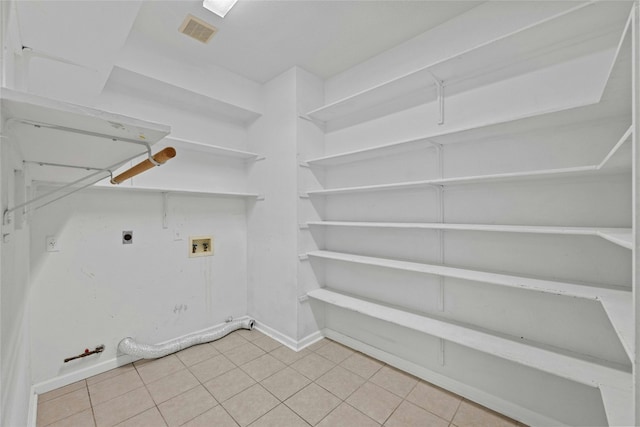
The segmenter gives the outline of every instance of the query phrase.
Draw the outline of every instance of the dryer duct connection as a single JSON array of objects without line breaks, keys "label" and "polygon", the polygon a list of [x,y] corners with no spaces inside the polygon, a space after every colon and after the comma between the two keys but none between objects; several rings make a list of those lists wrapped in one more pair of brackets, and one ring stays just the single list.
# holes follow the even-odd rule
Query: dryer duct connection
[{"label": "dryer duct connection", "polygon": [[252,319],[239,320],[232,321],[214,330],[200,333],[191,334],[184,337],[169,341],[163,344],[154,345],[138,343],[131,337],[124,338],[118,345],[118,350],[125,354],[146,359],[153,359],[162,357],[179,351],[192,346],[217,340],[238,329],[245,329],[252,330],[256,321]]}]

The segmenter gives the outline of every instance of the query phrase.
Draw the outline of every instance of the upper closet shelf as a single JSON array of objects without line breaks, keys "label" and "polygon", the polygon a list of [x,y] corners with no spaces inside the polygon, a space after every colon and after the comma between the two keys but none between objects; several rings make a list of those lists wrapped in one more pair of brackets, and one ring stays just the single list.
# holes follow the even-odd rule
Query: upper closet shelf
[{"label": "upper closet shelf", "polygon": [[[3,122],[2,134],[19,153],[29,171],[30,180],[63,184],[67,187],[75,185],[76,189],[86,187],[107,176],[125,163],[141,155],[151,155],[150,146],[169,134],[170,126],[143,121],[129,117],[53,100],[30,94],[3,88],[1,101]],[[9,206],[7,211],[14,211],[18,206]],[[36,200],[24,202],[24,206],[33,204]],[[61,192],[56,190],[56,200]]]},{"label": "upper closet shelf", "polygon": [[326,221],[313,221],[306,223],[310,226],[349,227],[407,229],[412,229],[465,231],[499,232],[533,234],[567,235],[578,236],[597,236],[623,247],[627,249],[632,249],[632,230],[625,228],[574,227],[546,226],[500,225],[476,224],[421,223],[364,222]]},{"label": "upper closet shelf", "polygon": [[[446,86],[446,96],[505,79],[529,71],[545,67],[598,50],[617,46],[622,29],[619,22],[625,22],[629,12],[628,4],[608,2],[590,2],[577,5],[566,11],[458,53],[406,74],[306,113],[309,119],[325,123],[328,131],[350,126],[437,99],[442,93],[438,86]],[[554,46],[554,50],[549,50],[549,46]]]},{"label": "upper closet shelf", "polygon": [[159,143],[162,145],[169,145],[179,149],[194,151],[224,157],[240,159],[250,161],[262,160],[264,157],[256,153],[248,152],[199,142],[186,140],[172,137],[167,137]]}]

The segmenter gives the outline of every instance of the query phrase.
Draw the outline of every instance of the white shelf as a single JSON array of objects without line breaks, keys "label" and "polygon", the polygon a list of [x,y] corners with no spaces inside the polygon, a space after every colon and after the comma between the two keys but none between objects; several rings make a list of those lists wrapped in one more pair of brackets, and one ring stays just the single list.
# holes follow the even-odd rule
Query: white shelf
[{"label": "white shelf", "polygon": [[492,225],[480,224],[458,224],[436,223],[409,223],[377,222],[311,221],[306,224],[312,226],[379,228],[412,229],[421,229],[465,231],[505,232],[512,233],[535,234],[569,235],[580,236],[595,236],[600,237],[627,249],[632,249],[632,230],[628,228],[571,227],[549,226]]},{"label": "white shelf", "polygon": [[630,229],[627,231],[613,231],[599,230],[598,233],[599,236],[613,243],[631,250],[634,247],[633,242],[633,235]]},{"label": "white shelf", "polygon": [[633,312],[631,304],[631,292],[623,288],[613,287],[593,286],[502,274],[435,265],[364,256],[328,251],[315,251],[307,253],[308,257],[401,270],[485,283],[537,292],[573,297],[591,300],[600,301],[623,345],[631,360],[634,354],[633,345]]},{"label": "white shelf", "polygon": [[166,104],[168,99],[174,107],[186,111],[193,111],[201,114],[218,116],[243,126],[249,125],[262,115],[260,112],[211,97],[147,76],[138,73],[122,67],[116,66],[112,72],[109,84],[115,86],[117,90],[140,96],[151,101],[156,101],[161,104]]},{"label": "white shelf", "polygon": [[181,149],[193,151],[225,157],[235,158],[250,161],[259,159],[263,156],[255,153],[232,149],[225,147],[219,146],[193,141],[171,137],[165,137],[159,144],[170,146]]},{"label": "white shelf", "polygon": [[[7,226],[11,223],[10,213],[19,209],[44,206],[88,186],[93,184],[132,159],[149,153],[150,146],[166,136],[171,131],[169,126],[140,120],[91,108],[53,100],[30,94],[2,88],[1,98],[3,138],[18,151],[29,172],[29,178],[34,182],[45,182],[58,186],[54,191],[5,208],[3,223]],[[8,226],[6,233],[12,232]]]},{"label": "white shelf", "polygon": [[541,129],[551,129],[568,125],[597,126],[602,117],[606,115],[608,121],[615,120],[619,109],[610,103],[603,102],[593,105],[577,107],[561,111],[531,116],[516,117],[501,121],[483,124],[479,126],[451,129],[407,140],[396,142],[310,159],[306,161],[309,165],[321,167],[333,166],[392,155],[432,147],[436,144],[444,145],[470,141],[527,131],[535,131]]},{"label": "white shelf", "polygon": [[[435,99],[436,92],[433,80],[434,76],[447,86],[447,95],[487,84],[498,79],[503,80],[522,72],[524,63],[528,63],[526,69],[531,70],[582,55],[588,50],[606,47],[615,47],[622,29],[619,25],[629,13],[629,7],[621,5],[614,6],[605,2],[580,4],[565,12],[497,38],[376,86],[309,112],[310,119],[326,123],[328,130],[336,130],[421,104]],[[554,46],[554,50],[549,51],[549,46]]]},{"label": "white shelf", "polygon": [[[170,133],[169,126],[144,121],[91,108],[66,103],[8,89],[2,87],[2,111],[5,122],[3,128],[5,134],[14,136],[25,161],[65,164],[81,167],[106,168],[121,164],[133,156],[146,153],[145,143],[152,145]],[[51,176],[52,181],[58,181],[58,176]]]},{"label": "white shelf", "polygon": [[445,178],[385,184],[307,191],[308,196],[324,196],[379,191],[411,189],[416,189],[434,186],[442,186],[468,184],[474,184],[523,180],[547,179],[552,178],[566,178],[601,174],[624,173],[631,171],[631,144],[625,143],[630,139],[631,131],[631,126],[599,164],[564,168],[518,172],[461,177]]},{"label": "white shelf", "polygon": [[313,166],[332,166],[389,155],[398,154],[423,148],[433,148],[434,146],[427,137],[409,140],[381,145],[375,147],[347,152],[308,160],[307,163]]},{"label": "white shelf", "polygon": [[608,99],[609,92],[624,90],[613,86],[621,84],[625,79],[619,79],[609,82],[603,100],[596,104],[568,108],[560,111],[547,112],[540,114],[512,117],[493,122],[449,128],[411,139],[310,159],[306,161],[309,165],[321,167],[333,166],[390,155],[403,153],[431,146],[435,144],[445,145],[497,137],[517,133],[537,131],[541,129],[552,129],[569,125],[592,126],[598,126],[604,116],[607,122],[618,119],[628,121],[628,106],[624,98],[619,96]]},{"label": "white shelf", "polygon": [[[592,166],[586,166],[582,167],[577,167],[524,172],[486,175],[454,178],[436,179],[364,186],[349,187],[321,190],[314,190],[306,192],[310,196],[325,196],[368,192],[394,190],[417,189],[438,186],[499,182],[556,178],[568,178],[592,175],[596,175],[600,170]],[[618,173],[630,172],[630,170],[620,169]]]},{"label": "white shelf", "polygon": [[308,297],[329,305],[358,313],[417,331],[545,372],[583,384],[600,389],[604,403],[609,425],[633,426],[632,397],[632,374],[626,367],[551,347],[517,340],[517,338],[434,317],[416,314],[374,302],[340,293],[326,288],[322,288],[307,292]]},{"label": "white shelf", "polygon": [[630,291],[615,287],[600,287],[577,284],[501,274],[436,265],[411,262],[326,251],[314,251],[306,254],[310,257],[367,265],[448,277],[534,291],[594,300],[599,300],[610,295],[623,295],[631,299]]},{"label": "white shelf", "polygon": [[624,366],[594,359],[566,351],[537,344],[530,344],[509,336],[434,317],[418,314],[340,293],[323,287],[306,293],[311,298],[344,309],[352,311],[408,328],[464,346],[480,351],[583,384],[594,387],[602,385],[612,386],[623,390],[631,388],[631,373]]},{"label": "white shelf", "polygon": [[109,184],[105,184],[101,185],[96,185],[90,188],[100,190],[129,192],[142,192],[178,194],[198,196],[211,197],[233,198],[258,199],[262,196],[254,193],[229,192],[219,191],[203,191],[186,189],[168,188],[141,187],[139,186],[129,186],[123,185],[117,186]]}]

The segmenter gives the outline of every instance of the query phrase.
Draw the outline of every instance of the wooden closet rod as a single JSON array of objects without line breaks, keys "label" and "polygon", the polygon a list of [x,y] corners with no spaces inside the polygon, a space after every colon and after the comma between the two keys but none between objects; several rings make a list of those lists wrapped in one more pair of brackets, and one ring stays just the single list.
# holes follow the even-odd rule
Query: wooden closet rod
[{"label": "wooden closet rod", "polygon": [[119,184],[126,180],[146,171],[154,167],[163,164],[176,155],[176,150],[172,147],[167,147],[149,158],[130,168],[114,178],[110,179],[112,184]]}]

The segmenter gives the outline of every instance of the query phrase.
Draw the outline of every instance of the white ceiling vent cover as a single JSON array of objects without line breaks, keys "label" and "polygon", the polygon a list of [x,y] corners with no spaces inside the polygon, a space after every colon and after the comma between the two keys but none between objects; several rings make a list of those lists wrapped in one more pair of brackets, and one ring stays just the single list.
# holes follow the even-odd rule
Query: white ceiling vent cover
[{"label": "white ceiling vent cover", "polygon": [[215,27],[194,16],[189,14],[186,17],[179,29],[180,32],[197,40],[203,43],[207,43],[217,32],[219,30]]}]

